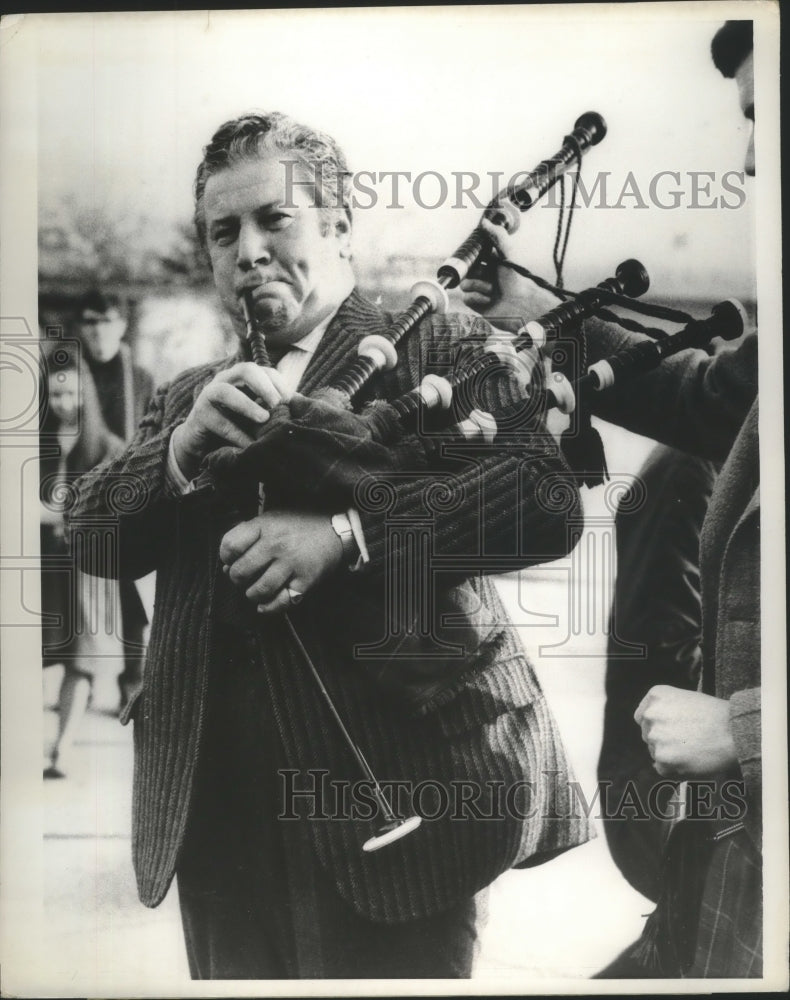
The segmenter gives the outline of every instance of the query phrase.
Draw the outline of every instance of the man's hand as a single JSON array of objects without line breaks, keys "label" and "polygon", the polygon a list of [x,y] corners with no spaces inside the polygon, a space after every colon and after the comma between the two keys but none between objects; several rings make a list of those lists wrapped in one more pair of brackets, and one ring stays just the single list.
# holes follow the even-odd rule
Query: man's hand
[{"label": "man's hand", "polygon": [[286,612],[293,602],[288,593],[288,588],[303,595],[343,563],[343,546],[327,515],[273,510],[238,525],[225,535],[220,546],[220,560],[233,583],[244,589],[247,599],[257,605],[260,613]]},{"label": "man's hand", "polygon": [[[498,290],[489,282],[473,278],[466,278],[460,284],[464,305],[489,318],[499,329],[516,330],[525,321],[535,319],[560,303],[560,299],[547,290],[541,288],[528,279],[505,267],[499,267],[497,272]],[[484,218],[481,225],[491,236],[496,246],[505,258],[511,259],[513,239],[501,226],[495,226]]]},{"label": "man's hand", "polygon": [[634,717],[642,731],[642,737],[649,748],[657,772],[664,777],[681,779],[711,777],[728,771],[738,763],[729,720],[729,702],[703,693],[660,685],[651,688],[637,707]]},{"label": "man's hand", "polygon": [[255,439],[249,431],[267,422],[271,408],[281,401],[287,401],[288,394],[281,375],[276,369],[260,367],[251,362],[243,362],[217,374],[201,391],[185,422],[173,432],[173,445],[178,466],[187,479],[193,478],[205,456],[223,445],[234,445],[243,449]]}]

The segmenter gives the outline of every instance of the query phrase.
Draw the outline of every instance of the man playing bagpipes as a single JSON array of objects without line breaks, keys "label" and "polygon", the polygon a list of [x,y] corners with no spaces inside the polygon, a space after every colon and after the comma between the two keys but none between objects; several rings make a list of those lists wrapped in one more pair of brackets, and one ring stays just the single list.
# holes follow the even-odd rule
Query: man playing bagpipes
[{"label": "man playing bagpipes", "polygon": [[[656,783],[708,782],[714,790],[704,816],[688,814],[683,822],[670,822],[657,882],[658,903],[639,941],[600,974],[600,978],[689,977],[760,977],[762,973],[762,822],[760,600],[760,512],[756,333],[750,333],[736,350],[723,351],[713,357],[703,351],[683,351],[651,371],[588,396],[592,413],[664,443],[724,464],[715,484],[701,531],[700,566],[702,601],[701,681],[696,691],[663,684],[651,687],[633,715],[653,761]],[[552,293],[503,266],[499,271],[499,287],[474,277],[463,284],[465,303],[490,315],[540,315],[560,302]],[[743,116],[754,122],[752,21],[728,22],[715,36],[712,48],[714,63],[725,77],[736,79]],[[592,319],[585,324],[586,348],[591,366],[645,339],[608,323]],[[510,243],[497,227],[488,227],[503,259],[509,257]],[[727,808],[720,795],[740,785],[739,809]],[[754,175],[754,144],[751,136],[744,170]],[[680,819],[690,799],[666,817]],[[642,824],[638,817],[619,821]]]},{"label": "man playing bagpipes", "polygon": [[[552,716],[489,576],[564,556],[572,543],[565,524],[579,504],[564,461],[540,414],[525,421],[503,444],[486,440],[442,452],[409,435],[390,449],[355,435],[352,413],[314,396],[341,374],[363,339],[386,332],[391,320],[355,288],[344,156],[333,140],[280,114],[249,114],[221,126],[206,148],[196,181],[196,221],[223,305],[240,339],[236,356],[188,371],[160,389],[124,455],[81,480],[70,520],[73,538],[114,528],[119,578],[136,578],[157,570],[157,592],[143,689],[125,714],[135,725],[133,853],[141,901],[156,907],[176,875],[190,968],[194,978],[465,977],[471,972],[482,889],[510,867],[534,865],[590,838],[589,826],[568,804],[569,768]],[[427,372],[477,352],[491,328],[476,318],[450,315],[424,321],[400,344],[396,366],[369,383],[365,398],[400,396]],[[505,376],[486,380],[482,395],[510,392]]]}]

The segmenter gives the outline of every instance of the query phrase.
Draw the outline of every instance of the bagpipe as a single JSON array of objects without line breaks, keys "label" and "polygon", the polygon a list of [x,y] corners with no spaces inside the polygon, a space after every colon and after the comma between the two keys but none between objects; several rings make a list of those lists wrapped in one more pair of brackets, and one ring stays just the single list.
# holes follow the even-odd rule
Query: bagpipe
[{"label": "bagpipe", "polygon": [[[450,306],[447,291],[457,287],[470,271],[494,278],[499,256],[493,240],[481,223],[437,269],[436,278],[419,280],[412,288],[413,302],[383,332],[364,337],[358,345],[357,354],[333,383],[307,398],[297,393],[273,412],[270,419],[258,432],[258,440],[242,453],[232,448],[219,449],[210,456],[204,472],[214,485],[234,494],[248,481],[266,482],[267,492],[282,502],[298,501],[301,505],[341,506],[353,503],[351,492],[365,473],[386,473],[415,460],[413,441],[401,448],[397,438],[382,426],[388,423],[386,408],[374,408],[361,415],[353,413],[354,403],[378,373],[394,369],[398,362],[397,344],[412,334],[428,316],[444,314]],[[606,125],[600,114],[591,111],[580,116],[556,153],[516,178],[490,201],[482,217],[514,234],[522,215],[562,179],[574,162],[580,166],[584,154],[606,136]],[[268,364],[265,338],[256,325],[253,304],[245,298],[246,346],[249,357],[260,364]],[[622,295],[629,295],[628,286],[617,286]],[[476,407],[471,407],[471,421],[477,419]]]},{"label": "bagpipe", "polygon": [[580,376],[572,386],[562,373],[554,373],[545,393],[545,403],[547,410],[556,407],[567,414],[574,411],[577,398],[585,402],[592,393],[610,389],[625,380],[651,371],[666,359],[682,351],[693,348],[705,349],[715,337],[729,342],[740,337],[745,330],[747,318],[744,308],[737,299],[727,299],[713,306],[710,317],[702,320],[692,320],[682,329],[661,339],[640,342],[591,364],[586,373]]},{"label": "bagpipe", "polygon": [[[560,439],[566,459],[581,485],[595,486],[606,477],[602,444],[589,424],[589,403],[595,391],[613,391],[625,380],[639,377],[683,349],[708,347],[712,339],[734,340],[744,332],[746,317],[742,306],[733,299],[715,305],[709,318],[700,320],[660,307],[646,307],[635,300],[650,286],[648,274],[639,260],[622,261],[615,274],[524,325],[515,335],[490,329],[481,353],[467,345],[466,356],[446,374],[427,373],[419,386],[395,399],[374,399],[357,412],[352,409],[357,396],[377,371],[393,368],[391,346],[380,333],[362,339],[358,355],[332,384],[307,397],[297,393],[275,409],[254,443],[242,452],[228,449],[213,453],[208,464],[215,478],[221,478],[228,489],[237,490],[252,482],[265,482],[279,502],[335,511],[353,504],[359,483],[369,476],[422,468],[439,458],[446,446],[469,440],[492,444],[504,434],[537,430],[551,408],[580,418]],[[586,319],[604,314],[612,304],[688,321],[674,335],[617,317],[617,322],[651,336],[572,375],[551,366],[553,346],[574,337],[576,346],[583,343],[580,327]],[[248,340],[252,357],[259,362],[266,349],[252,319],[248,318]],[[494,411],[482,401],[494,397],[499,407]],[[369,373],[362,382],[358,377],[363,366]]]},{"label": "bagpipe", "polygon": [[[714,337],[734,338],[743,331],[743,311],[733,303],[721,303],[705,321],[673,310],[636,303],[649,287],[648,275],[639,261],[627,260],[618,266],[614,275],[577,294],[562,289],[560,260],[556,287],[523,272],[564,299],[561,304],[511,335],[488,328],[484,348],[461,343],[453,368],[445,374],[429,373],[416,388],[395,399],[373,399],[356,411],[355,406],[378,374],[393,370],[399,362],[398,345],[432,315],[448,311],[448,293],[470,273],[493,280],[500,265],[523,270],[500,257],[489,234],[481,223],[438,269],[435,280],[421,280],[412,288],[413,303],[381,332],[363,337],[355,355],[332,383],[308,397],[295,393],[275,407],[253,443],[244,449],[222,448],[207,456],[203,472],[217,493],[232,498],[253,485],[280,504],[294,504],[332,514],[355,504],[355,490],[363,478],[432,465],[448,441],[477,441],[495,448],[504,430],[543,426],[548,409],[557,408],[568,414],[578,411],[593,391],[615,391],[618,380],[635,377],[687,346],[704,346]],[[484,219],[513,233],[521,217],[607,134],[601,116],[591,112],[580,117],[558,151],[496,196],[484,211]],[[584,343],[584,321],[598,315],[652,337],[620,353],[573,374],[551,369],[545,358],[563,338],[574,337]],[[420,816],[397,817],[366,759],[342,719],[291,618],[286,613],[285,622],[312,675],[318,691],[374,795],[384,822],[362,849],[373,852],[419,827]],[[263,332],[256,321],[253,303],[244,297],[247,355],[260,366],[270,365]],[[610,312],[613,306],[686,324],[675,336],[644,327]],[[601,477],[601,457],[589,460],[589,435],[580,434],[583,447],[570,467],[580,469],[580,481],[593,486]],[[497,407],[488,406],[493,394]],[[578,352],[583,364],[587,352]]]},{"label": "bagpipe", "polygon": [[[298,393],[273,410],[269,421],[257,431],[257,440],[244,451],[223,447],[209,457],[206,470],[214,483],[235,494],[246,482],[266,483],[267,494],[281,503],[336,510],[354,504],[354,490],[367,475],[384,474],[432,461],[447,441],[460,438],[492,443],[502,428],[528,427],[553,406],[574,417],[574,424],[562,437],[563,453],[581,485],[595,486],[607,477],[603,445],[590,424],[587,408],[575,406],[579,391],[587,402],[594,375],[587,378],[584,320],[597,315],[656,340],[635,353],[643,360],[614,361],[621,378],[637,376],[652,356],[658,364],[668,351],[659,347],[668,337],[664,330],[645,327],[608,311],[614,306],[675,322],[698,331],[695,341],[671,339],[676,345],[703,346],[716,336],[737,337],[742,331],[717,308],[707,327],[680,311],[634,301],[648,290],[650,280],[644,267],[635,259],[621,263],[613,276],[575,295],[562,288],[558,261],[558,285],[552,285],[499,256],[490,234],[480,224],[438,268],[436,278],[419,280],[412,288],[413,303],[380,333],[368,335],[358,343],[357,354],[331,384],[306,397]],[[355,413],[355,405],[378,374],[393,370],[399,362],[398,346],[432,315],[442,316],[449,308],[447,291],[457,287],[468,274],[494,281],[498,266],[510,267],[567,300],[541,317],[528,321],[515,336],[493,331],[483,345],[483,353],[459,349],[459,359],[447,375],[428,374],[420,386],[398,400],[376,400]],[[578,118],[557,152],[514,180],[487,205],[482,217],[512,233],[518,229],[521,214],[533,207],[607,133],[602,116],[589,111]],[[243,300],[248,355],[259,364],[268,365],[264,336],[256,324],[253,303]],[[576,371],[556,362],[569,351],[551,350],[553,345],[570,339],[576,348]],[[499,379],[496,414],[482,402]],[[534,363],[542,352],[545,364]]]}]

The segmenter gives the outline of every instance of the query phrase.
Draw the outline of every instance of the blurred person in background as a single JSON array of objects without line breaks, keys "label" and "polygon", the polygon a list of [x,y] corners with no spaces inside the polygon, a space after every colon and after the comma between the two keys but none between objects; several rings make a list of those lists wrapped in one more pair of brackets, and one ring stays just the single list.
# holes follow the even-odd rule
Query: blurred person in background
[{"label": "blurred person in background", "polygon": [[[120,299],[117,295],[92,288],[80,298],[77,304],[77,334],[83,347],[88,369],[96,387],[101,414],[107,427],[115,436],[128,443],[132,438],[153,394],[154,384],[151,375],[132,360],[130,348],[124,340],[128,326]],[[141,684],[144,659],[144,634],[148,621],[137,585],[132,581],[121,582],[121,601],[126,661],[118,680],[121,711]]]},{"label": "blurred person in background", "polygon": [[95,680],[117,677],[123,666],[123,647],[115,629],[118,604],[118,586],[114,581],[92,576],[78,569],[64,535],[64,507],[71,485],[78,475],[123,452],[123,442],[109,431],[103,420],[93,382],[84,365],[71,357],[58,364],[60,352],[53,352],[46,364],[46,373],[41,392],[40,462],[42,598],[42,655],[44,668],[63,663],[64,671],[58,699],[58,729],[43,776],[47,778],[65,778],[72,769],[74,740],[84,718]]},{"label": "blurred person in background", "polygon": [[154,386],[152,376],[132,360],[130,348],[124,340],[128,327],[128,322],[122,311],[121,299],[116,295],[92,288],[77,301],[76,316],[77,333],[85,351],[85,359],[96,386],[102,415],[109,430],[123,441],[130,441],[152,397]]},{"label": "blurred person in background", "polygon": [[[657,370],[592,396],[591,411],[606,420],[723,465],[713,487],[701,530],[699,559],[702,624],[700,677],[696,690],[662,683],[649,688],[633,714],[659,780],[712,782],[713,795],[705,810],[710,818],[684,818],[682,807],[670,823],[653,889],[659,900],[640,938],[596,978],[760,977],[762,973],[762,790],[760,604],[760,511],[756,333],[744,337],[739,348],[710,356],[702,351],[684,351],[662,363]],[[744,171],[754,176],[754,60],[751,21],[727,21],[711,42],[713,62],[725,78],[735,79],[742,113],[751,126]],[[506,267],[498,268],[499,287],[473,277],[462,283],[465,303],[487,315],[537,317],[558,304],[557,297]],[[596,319],[584,324],[590,364],[642,338]],[[512,239],[489,225],[502,257],[508,259]],[[721,801],[734,781],[740,790],[737,803]],[[620,822],[644,822],[632,814]]]}]

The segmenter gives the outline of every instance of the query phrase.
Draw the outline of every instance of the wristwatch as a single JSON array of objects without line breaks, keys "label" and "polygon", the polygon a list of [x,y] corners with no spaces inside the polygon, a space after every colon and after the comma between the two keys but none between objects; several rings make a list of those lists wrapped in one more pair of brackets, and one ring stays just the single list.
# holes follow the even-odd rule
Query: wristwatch
[{"label": "wristwatch", "polygon": [[342,544],[344,557],[352,563],[358,555],[356,543],[350,521],[346,513],[337,513],[331,519],[331,524],[333,529],[340,539]]}]

